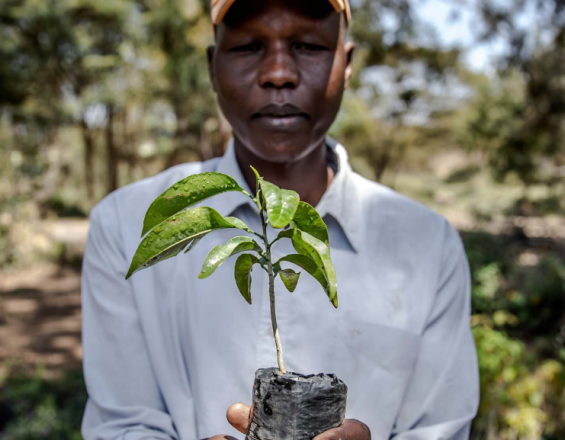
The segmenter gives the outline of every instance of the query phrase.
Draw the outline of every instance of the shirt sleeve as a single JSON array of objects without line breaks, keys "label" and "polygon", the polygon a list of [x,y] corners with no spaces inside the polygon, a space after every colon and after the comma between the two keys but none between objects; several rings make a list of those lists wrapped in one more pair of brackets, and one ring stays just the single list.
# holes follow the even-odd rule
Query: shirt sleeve
[{"label": "shirt sleeve", "polygon": [[479,385],[478,366],[474,341],[470,326],[471,288],[468,261],[459,234],[448,225],[441,265],[437,293],[423,333],[417,362],[414,373],[392,435],[393,440],[465,440],[469,438],[471,423],[476,414],[479,401]]},{"label": "shirt sleeve", "polygon": [[82,434],[85,440],[177,440],[178,436],[171,418],[166,410],[152,366],[130,285],[125,279],[125,271],[128,266],[123,250],[118,221],[112,199],[107,198],[92,211],[90,218],[90,229],[84,256],[82,272],[83,344],[84,358],[83,363],[86,385],[89,396],[82,423]]}]

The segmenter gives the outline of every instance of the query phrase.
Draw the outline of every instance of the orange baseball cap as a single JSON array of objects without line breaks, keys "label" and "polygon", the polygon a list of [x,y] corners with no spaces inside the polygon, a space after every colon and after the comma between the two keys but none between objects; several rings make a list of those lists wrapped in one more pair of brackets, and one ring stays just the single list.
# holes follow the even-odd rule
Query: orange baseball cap
[{"label": "orange baseball cap", "polygon": [[[212,23],[215,25],[220,24],[229,9],[233,4],[236,0],[212,0],[212,6],[211,15]],[[349,24],[351,17],[351,10],[349,0],[329,0],[337,13],[344,12],[347,21]]]}]

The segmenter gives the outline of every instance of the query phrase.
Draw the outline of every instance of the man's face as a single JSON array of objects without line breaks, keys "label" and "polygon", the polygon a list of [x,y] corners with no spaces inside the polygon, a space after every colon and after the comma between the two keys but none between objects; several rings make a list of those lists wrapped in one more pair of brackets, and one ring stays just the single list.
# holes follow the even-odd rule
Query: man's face
[{"label": "man's face", "polygon": [[351,68],[352,43],[346,43],[344,17],[334,11],[328,0],[237,0],[216,30],[216,46],[209,49],[210,75],[221,109],[233,128],[236,139],[254,155],[266,161],[283,163],[301,159],[321,145],[339,110],[344,89],[348,84]]}]

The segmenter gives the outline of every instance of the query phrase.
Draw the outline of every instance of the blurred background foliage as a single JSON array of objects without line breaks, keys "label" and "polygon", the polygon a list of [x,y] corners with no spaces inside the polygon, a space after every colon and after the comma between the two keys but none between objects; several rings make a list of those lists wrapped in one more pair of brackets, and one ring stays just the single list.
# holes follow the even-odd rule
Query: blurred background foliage
[{"label": "blurred background foliage", "polygon": [[[473,431],[473,440],[565,439],[565,128],[565,0],[441,0],[451,7],[451,20],[456,23],[463,11],[472,11],[476,19],[473,36],[475,44],[503,44],[505,48],[484,72],[471,69],[462,60],[466,48],[443,45],[441,31],[422,21],[414,11],[421,0],[356,0],[351,36],[357,43],[355,75],[331,134],[348,147],[354,169],[436,209],[460,229],[468,253],[473,279],[473,327],[479,355],[482,401]],[[25,278],[29,268],[49,262],[79,269],[84,233],[75,225],[86,220],[92,205],[114,189],[184,161],[203,160],[222,155],[231,128],[218,112],[209,82],[205,49],[212,41],[206,0],[1,0],[0,5],[0,268],[3,274],[18,273]],[[0,350],[0,439],[78,439],[85,394],[81,373],[65,363],[57,367],[57,375],[48,374],[39,360],[33,368],[19,368],[11,353]],[[0,331],[21,320],[9,314],[7,299],[0,307]]]}]

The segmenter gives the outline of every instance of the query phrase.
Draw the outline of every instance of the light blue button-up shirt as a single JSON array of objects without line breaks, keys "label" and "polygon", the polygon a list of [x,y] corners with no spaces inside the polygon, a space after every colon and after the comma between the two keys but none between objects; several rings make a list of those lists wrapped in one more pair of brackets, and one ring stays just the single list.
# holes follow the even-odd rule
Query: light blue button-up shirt
[{"label": "light blue button-up shirt", "polygon": [[[303,273],[295,293],[289,293],[277,278],[277,316],[287,369],[303,373],[335,373],[348,385],[347,417],[361,420],[370,427],[373,439],[422,440],[466,440],[479,400],[477,359],[470,324],[470,282],[468,264],[460,238],[447,221],[427,208],[353,172],[344,147],[328,140],[337,157],[339,171],[317,207],[328,224],[332,256],[337,271],[339,308],[334,310],[317,281]],[[196,440],[218,434],[236,434],[224,416],[229,405],[238,401],[250,403],[255,369],[276,366],[276,354],[270,319],[267,275],[258,269],[253,272],[252,307],[240,296],[233,278],[234,259],[228,260],[209,279],[197,279],[204,258],[213,245],[222,244],[242,231],[224,230],[208,235],[190,253],[170,259],[124,280],[125,275],[139,243],[144,215],[151,202],[167,188],[188,175],[212,170],[233,176],[242,187],[250,191],[237,163],[232,141],[224,157],[201,163],[186,163],[113,192],[92,210],[89,238],[84,257],[82,282],[84,369],[89,397],[81,429],[85,439],[154,440]],[[203,202],[225,215],[238,216],[254,230],[261,230],[256,207],[241,193],[228,193]],[[274,245],[274,259],[293,251],[288,239]]]}]

